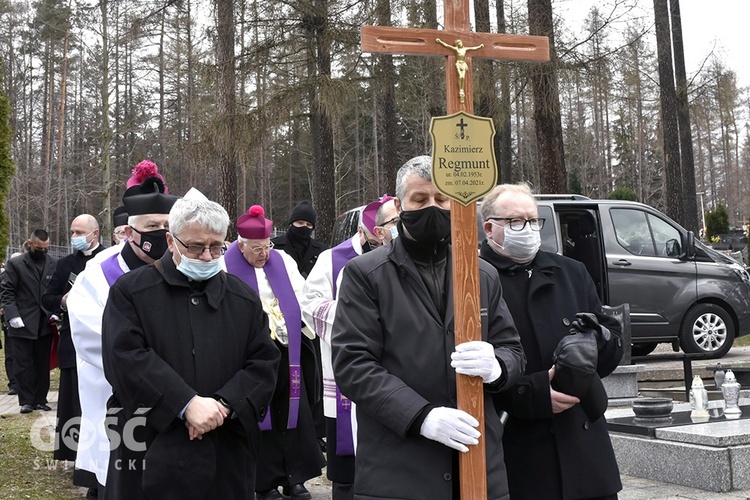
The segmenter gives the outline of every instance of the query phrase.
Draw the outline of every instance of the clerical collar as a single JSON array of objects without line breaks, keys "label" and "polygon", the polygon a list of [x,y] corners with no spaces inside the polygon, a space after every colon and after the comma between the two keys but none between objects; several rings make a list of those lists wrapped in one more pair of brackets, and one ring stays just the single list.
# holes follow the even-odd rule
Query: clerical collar
[{"label": "clerical collar", "polygon": [[131,271],[140,267],[148,265],[148,263],[143,261],[136,254],[132,248],[129,242],[126,242],[121,252],[121,255],[126,264]]},{"label": "clerical collar", "polygon": [[99,246],[99,245],[98,241],[96,246],[95,246],[91,249],[83,251],[82,252],[84,256],[90,256],[96,251]]}]

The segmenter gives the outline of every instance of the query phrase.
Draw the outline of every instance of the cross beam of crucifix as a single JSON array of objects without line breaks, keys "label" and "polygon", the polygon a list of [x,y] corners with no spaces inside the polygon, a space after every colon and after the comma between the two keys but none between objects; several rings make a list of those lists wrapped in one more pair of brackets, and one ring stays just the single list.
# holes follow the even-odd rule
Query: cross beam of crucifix
[{"label": "cross beam of crucifix", "polygon": [[[364,52],[430,56],[446,56],[447,111],[449,115],[461,111],[473,113],[471,66],[471,57],[513,61],[549,61],[549,42],[547,37],[471,32],[468,0],[444,0],[445,30],[374,26],[363,26],[361,30],[361,47]],[[478,269],[478,247],[476,203],[466,206],[451,200],[451,217],[453,256],[453,271],[455,344],[481,339],[480,303]],[[480,422],[481,439],[479,445],[470,447],[469,453],[460,453],[460,487],[462,500],[487,500],[486,461],[484,435],[484,391],[481,379],[457,374],[458,407],[471,414]],[[460,39],[464,47],[472,47],[471,56],[463,54],[465,75],[459,75],[455,68],[459,55],[454,46]],[[437,38],[449,43],[441,46]],[[465,100],[459,96],[459,92],[465,95]]]}]

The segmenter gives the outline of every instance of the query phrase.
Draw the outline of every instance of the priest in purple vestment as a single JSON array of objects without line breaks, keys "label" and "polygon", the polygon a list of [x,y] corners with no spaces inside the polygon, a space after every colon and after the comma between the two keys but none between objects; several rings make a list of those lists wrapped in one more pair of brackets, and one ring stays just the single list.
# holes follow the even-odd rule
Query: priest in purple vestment
[{"label": "priest in purple vestment", "polygon": [[303,324],[297,296],[303,293],[304,279],[298,271],[296,262],[285,253],[274,250],[270,239],[273,222],[265,217],[264,208],[255,204],[237,220],[238,240],[230,245],[223,259],[227,272],[236,275],[257,291],[264,309],[269,318],[270,334],[282,354],[275,391],[267,416],[261,424],[261,447],[256,476],[256,499],[261,500],[279,500],[284,498],[277,488],[281,486],[284,494],[295,500],[310,499],[311,495],[304,486],[304,482],[321,474],[325,461],[318,445],[311,409],[319,392],[316,387],[320,380],[311,339],[314,335]]}]

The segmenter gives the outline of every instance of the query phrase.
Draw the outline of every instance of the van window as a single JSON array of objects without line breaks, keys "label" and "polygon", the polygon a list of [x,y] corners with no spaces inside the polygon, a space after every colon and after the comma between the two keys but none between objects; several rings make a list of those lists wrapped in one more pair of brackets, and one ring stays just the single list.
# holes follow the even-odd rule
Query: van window
[{"label": "van window", "polygon": [[626,250],[635,255],[675,257],[681,253],[681,236],[678,230],[663,220],[659,218],[640,210],[626,209],[612,209],[610,212],[618,243]]}]

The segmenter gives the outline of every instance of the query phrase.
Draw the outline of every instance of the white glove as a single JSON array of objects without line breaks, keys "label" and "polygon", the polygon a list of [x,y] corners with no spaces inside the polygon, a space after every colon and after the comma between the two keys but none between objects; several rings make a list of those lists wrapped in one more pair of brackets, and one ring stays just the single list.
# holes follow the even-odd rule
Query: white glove
[{"label": "white glove", "polygon": [[16,318],[11,318],[9,321],[9,325],[14,328],[18,328],[17,329],[25,327],[25,325],[21,317],[14,317]]},{"label": "white glove", "polygon": [[481,435],[477,429],[479,422],[471,415],[461,410],[447,407],[439,407],[431,410],[427,415],[421,426],[420,434],[427,438],[441,443],[449,447],[462,452],[468,452],[467,445],[474,445],[478,444],[478,439]]},{"label": "white glove", "polygon": [[477,376],[482,378],[485,383],[492,383],[499,379],[502,373],[502,369],[495,355],[494,348],[491,344],[483,341],[471,341],[457,345],[456,350],[451,355],[451,365],[457,373],[470,376]]}]

